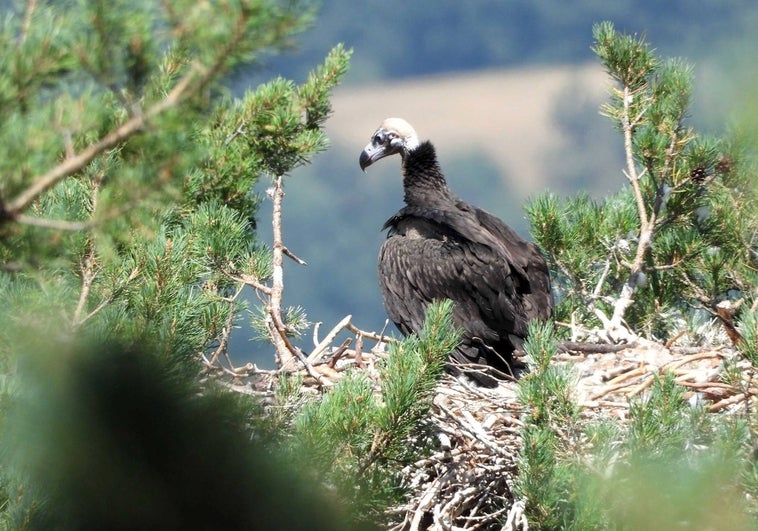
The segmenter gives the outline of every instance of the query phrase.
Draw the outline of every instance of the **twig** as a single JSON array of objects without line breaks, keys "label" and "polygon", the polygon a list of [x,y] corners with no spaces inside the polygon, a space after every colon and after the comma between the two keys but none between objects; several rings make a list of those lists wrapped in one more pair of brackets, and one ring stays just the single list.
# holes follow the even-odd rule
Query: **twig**
[{"label": "twig", "polygon": [[28,35],[31,26],[31,22],[37,5],[37,0],[27,0],[27,7],[25,11],[22,26],[21,33],[19,38],[19,42],[23,43]]},{"label": "twig", "polygon": [[380,334],[364,331],[355,327],[351,322],[346,325],[347,330],[364,337],[373,340],[377,342],[388,343],[397,343],[398,340],[388,337],[384,335],[384,328]]},{"label": "twig", "polygon": [[84,321],[82,315],[94,280],[97,273],[96,268],[96,259],[94,246],[94,242],[90,239],[87,244],[88,249],[87,254],[83,259],[80,265],[80,269],[82,280],[82,284],[75,310],[71,320],[71,325],[73,329],[78,328]]},{"label": "twig", "polygon": [[620,344],[608,344],[570,341],[563,341],[559,343],[558,348],[565,351],[573,351],[587,353],[615,353],[626,349],[633,348],[638,344],[636,342]]},{"label": "twig", "polygon": [[[77,303],[72,319],[72,327],[74,330],[98,312],[110,302],[111,298],[107,298],[102,301],[98,307],[83,318],[82,314],[85,308],[91,289],[92,285],[97,274],[97,259],[94,240],[90,237],[87,242],[87,253],[81,262],[80,266],[80,270],[82,278],[82,285]],[[94,215],[98,205],[99,190],[103,180],[104,174],[100,173],[92,180],[91,199],[91,215]]]},{"label": "twig", "polygon": [[282,249],[283,254],[291,259],[300,265],[306,266],[307,264],[306,262],[298,257],[293,253],[287,247],[283,246]]},{"label": "twig", "polygon": [[220,355],[227,352],[229,340],[233,326],[235,317],[235,301],[241,292],[242,288],[240,285],[235,295],[229,303],[229,314],[223,328],[222,329],[218,347],[216,349],[210,359],[211,364],[216,364]]},{"label": "twig", "polygon": [[713,357],[721,358],[725,357],[721,354],[716,352],[711,351],[709,352],[701,353],[688,356],[682,359],[664,366],[665,369],[672,371],[679,368],[685,364],[704,359],[715,358]]},{"label": "twig", "polygon": [[345,353],[352,342],[352,338],[346,338],[343,342],[332,354],[331,358],[327,364],[330,368],[335,368],[336,364],[342,356]]},{"label": "twig", "polygon": [[420,530],[421,521],[426,510],[430,507],[433,500],[436,499],[442,488],[443,483],[447,483],[453,472],[449,471],[443,476],[436,478],[428,488],[418,503],[409,527],[409,531],[416,531]]},{"label": "twig", "polygon": [[622,95],[623,103],[623,111],[621,117],[621,123],[624,140],[624,147],[626,162],[626,168],[624,173],[631,185],[635,199],[640,223],[640,230],[634,260],[630,266],[630,274],[613,306],[613,312],[610,318],[597,308],[592,308],[602,323],[610,340],[633,339],[634,335],[623,323],[625,312],[633,302],[633,297],[643,265],[644,259],[650,247],[657,213],[656,208],[648,214],[640,186],[640,180],[647,170],[638,173],[634,157],[633,142],[633,132],[644,111],[632,120],[631,115],[631,104],[635,95],[628,86],[624,86]]},{"label": "twig", "polygon": [[709,412],[717,412],[729,406],[737,403],[744,400],[749,404],[750,393],[740,393],[721,400],[713,404],[708,408]]},{"label": "twig", "polygon": [[[352,316],[348,315],[340,321],[325,337],[322,341],[318,343],[312,352],[308,355],[307,360],[311,363],[315,362],[333,341],[337,335],[341,331],[349,324]],[[314,344],[317,339],[316,330],[314,327]]]},{"label": "twig", "polygon": [[362,354],[363,354],[362,350],[363,344],[363,336],[359,334],[356,336],[356,340],[354,350],[354,358],[356,366],[362,368],[364,367],[363,359]]},{"label": "twig", "polygon": [[529,531],[529,525],[525,513],[526,504],[524,500],[519,499],[514,501],[513,505],[509,509],[505,524],[502,529],[504,531],[517,531],[519,528],[523,531]]},{"label": "twig", "polygon": [[279,317],[275,313],[273,308],[269,308],[269,313],[271,318],[268,322],[270,335],[278,351],[287,353],[291,360],[289,364],[282,363],[280,358],[280,369],[286,371],[295,371],[295,357],[302,363],[307,373],[317,381],[319,385],[323,385],[322,377],[313,368],[301,351],[290,342],[286,334],[286,328]]},{"label": "twig", "polygon": [[637,395],[646,389],[652,386],[655,380],[654,373],[650,373],[645,376],[643,382],[627,395],[631,398]]},{"label": "twig", "polygon": [[674,379],[674,381],[679,385],[693,389],[706,389],[710,388],[717,389],[723,389],[732,393],[732,394],[740,391],[732,385],[717,381],[709,382],[710,381],[702,382],[697,382],[687,381],[686,375]]},{"label": "twig", "polygon": [[[648,219],[646,209],[639,184],[640,175],[638,173],[634,159],[633,144],[633,131],[636,124],[630,117],[630,107],[634,97],[631,90],[628,86],[624,86],[623,91],[623,101],[622,128],[626,165],[625,175],[629,180],[633,190],[641,223],[641,233],[647,227]],[[638,247],[638,251],[642,244],[640,243]]]},{"label": "twig", "polygon": [[450,409],[441,404],[437,404],[437,407],[458,424],[460,430],[471,438],[480,442],[490,450],[497,454],[508,455],[508,449],[503,448],[489,440],[487,436],[480,427],[475,426],[475,422],[471,423],[469,419],[473,419],[468,411],[463,410],[462,413],[464,415],[468,414],[467,422],[464,422],[459,415],[454,414]]},{"label": "twig", "polygon": [[245,274],[234,274],[225,270],[222,267],[221,272],[231,279],[235,281],[249,286],[265,295],[271,295],[272,288],[260,282],[258,279],[251,275]]},{"label": "twig", "polygon": [[686,330],[681,330],[674,336],[667,341],[666,342],[664,346],[668,349],[671,348],[674,343],[680,338],[684,335],[686,334]]},{"label": "twig", "polygon": [[594,401],[606,395],[624,388],[634,385],[637,382],[626,382],[626,380],[645,375],[643,377],[653,376],[644,368],[639,368],[624,374],[613,380],[615,383],[606,385],[603,389],[595,393],[589,397],[589,400]]},{"label": "twig", "polygon": [[601,294],[602,286],[604,283],[610,270],[610,259],[605,262],[604,269],[599,280],[598,281],[592,293],[593,297],[596,298]]},{"label": "twig", "polygon": [[231,364],[229,369],[221,364],[212,364],[205,354],[201,352],[200,355],[200,359],[207,369],[218,371],[220,371],[236,379],[243,377],[249,376],[251,372],[271,375],[275,372],[258,369],[253,363],[248,363],[239,368],[234,368]]}]

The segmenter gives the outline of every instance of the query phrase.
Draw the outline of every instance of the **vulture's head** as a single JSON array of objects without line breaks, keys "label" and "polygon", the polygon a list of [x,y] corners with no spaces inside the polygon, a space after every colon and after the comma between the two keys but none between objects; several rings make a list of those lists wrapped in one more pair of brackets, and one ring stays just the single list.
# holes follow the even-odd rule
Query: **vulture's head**
[{"label": "vulture's head", "polygon": [[359,159],[360,167],[363,170],[378,160],[387,156],[395,154],[399,154],[404,158],[409,152],[418,147],[419,143],[418,137],[412,126],[407,122],[400,118],[387,118],[380,126],[372,136],[370,141],[366,146],[362,152]]}]

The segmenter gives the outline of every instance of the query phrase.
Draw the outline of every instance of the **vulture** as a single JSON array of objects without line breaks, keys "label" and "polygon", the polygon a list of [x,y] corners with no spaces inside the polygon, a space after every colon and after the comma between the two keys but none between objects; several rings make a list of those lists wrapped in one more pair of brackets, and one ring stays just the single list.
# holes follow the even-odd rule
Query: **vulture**
[{"label": "vulture", "polygon": [[513,352],[522,348],[529,320],[548,320],[552,315],[553,299],[546,260],[536,245],[523,239],[512,229],[495,216],[460,199],[449,189],[431,141],[421,142],[410,124],[401,118],[388,118],[377,129],[360,155],[359,163],[362,170],[384,157],[400,154],[403,179],[405,206],[385,222],[383,229],[389,232],[379,251],[378,273],[383,302],[388,315],[403,335],[421,332],[426,308],[434,300],[450,299],[454,302],[453,323],[462,332],[461,343],[451,355],[450,371],[455,375],[464,372],[484,385],[493,386],[498,384],[489,374],[501,376],[513,375]]}]

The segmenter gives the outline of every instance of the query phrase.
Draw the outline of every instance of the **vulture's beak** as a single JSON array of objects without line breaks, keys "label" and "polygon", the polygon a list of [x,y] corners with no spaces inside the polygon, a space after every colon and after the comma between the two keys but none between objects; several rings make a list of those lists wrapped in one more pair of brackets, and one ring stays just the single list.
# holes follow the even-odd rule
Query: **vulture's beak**
[{"label": "vulture's beak", "polygon": [[387,155],[384,145],[375,145],[372,143],[368,143],[360,155],[359,162],[361,168],[365,173],[365,169],[376,161]]}]

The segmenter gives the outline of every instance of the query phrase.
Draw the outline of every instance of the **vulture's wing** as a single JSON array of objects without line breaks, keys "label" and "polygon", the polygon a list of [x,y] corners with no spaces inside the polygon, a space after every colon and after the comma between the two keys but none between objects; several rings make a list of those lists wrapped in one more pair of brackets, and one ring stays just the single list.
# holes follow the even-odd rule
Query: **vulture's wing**
[{"label": "vulture's wing", "polygon": [[501,242],[503,246],[510,251],[509,259],[516,271],[523,272],[522,281],[519,286],[524,300],[524,308],[527,319],[547,319],[551,317],[554,304],[547,263],[539,248],[533,243],[522,239],[517,233],[498,218],[481,209],[475,209],[477,219],[483,228]]},{"label": "vulture's wing", "polygon": [[380,250],[379,275],[385,306],[391,318],[404,333],[420,330],[425,309],[430,301],[448,298],[456,302],[453,317],[455,324],[466,330],[469,337],[477,337],[487,342],[497,342],[508,335],[525,336],[527,322],[520,295],[523,290],[525,272],[518,265],[514,265],[502,251],[500,242],[477,226],[476,218],[464,212],[427,209],[423,210],[406,208],[388,222],[392,232]]}]

